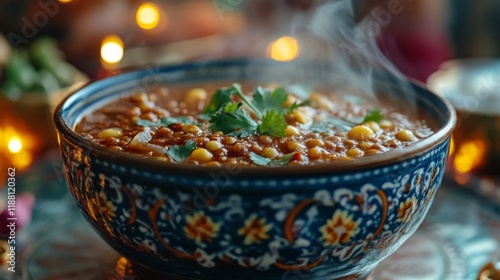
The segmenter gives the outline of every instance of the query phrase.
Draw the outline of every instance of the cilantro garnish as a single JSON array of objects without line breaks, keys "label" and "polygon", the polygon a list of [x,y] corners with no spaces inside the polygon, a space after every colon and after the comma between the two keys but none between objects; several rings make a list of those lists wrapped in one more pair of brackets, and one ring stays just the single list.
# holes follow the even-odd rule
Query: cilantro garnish
[{"label": "cilantro garnish", "polygon": [[154,122],[140,119],[136,121],[136,124],[140,126],[150,127],[169,126],[169,125],[178,123],[190,125],[197,124],[197,122],[185,116],[181,116],[179,117],[164,117],[159,120],[160,121]]},{"label": "cilantro garnish", "polygon": [[234,89],[237,96],[241,98],[246,105],[254,112],[258,119],[261,119],[263,115],[263,114],[247,96],[242,92],[241,87],[239,84],[233,84],[232,88]]},{"label": "cilantro garnish", "polygon": [[285,119],[285,115],[281,112],[279,112],[275,109],[269,111],[263,116],[261,124],[258,127],[258,132],[262,135],[266,135],[278,137],[282,137],[286,136],[286,130],[287,124]]},{"label": "cilantro garnish", "polygon": [[376,109],[377,110],[368,110],[366,115],[363,121],[363,123],[371,121],[378,123],[384,118],[380,110]]},{"label": "cilantro garnish", "polygon": [[224,110],[222,110],[226,113],[232,113],[239,109],[242,105],[242,103],[236,102],[229,102],[231,103],[227,103],[224,107]]},{"label": "cilantro garnish", "polygon": [[283,166],[287,165],[296,153],[297,152],[293,152],[286,155],[281,158],[276,160],[272,160],[261,156],[254,153],[255,152],[250,152],[249,156],[253,163],[257,165],[266,166]]},{"label": "cilantro garnish", "polygon": [[254,164],[263,166],[267,166],[272,160],[268,158],[263,157],[254,153],[255,152],[250,152],[249,157],[250,155],[250,158]]},{"label": "cilantro garnish", "polygon": [[232,89],[233,88],[224,88],[217,90],[215,94],[213,94],[213,95],[210,102],[204,110],[203,113],[209,115],[215,113],[221,109],[224,108],[225,105],[230,102],[232,94],[233,94]]},{"label": "cilantro garnish", "polygon": [[166,152],[167,155],[177,162],[182,162],[187,159],[192,152],[196,149],[197,145],[195,141],[191,140],[188,140],[184,145],[180,146],[171,146]]},{"label": "cilantro garnish", "polygon": [[273,91],[265,89],[261,87],[257,87],[254,91],[253,96],[252,94],[253,101],[252,101],[257,110],[259,110],[261,114],[268,111],[274,110],[283,111],[283,105],[286,101],[288,99],[288,95],[283,88],[277,88]]},{"label": "cilantro garnish", "polygon": [[226,112],[220,111],[212,115],[209,121],[212,124],[209,128],[213,131],[221,131],[225,134],[233,136],[241,137],[245,137],[253,135],[257,130],[258,125],[250,116],[247,111],[239,109],[232,112]]},{"label": "cilantro garnish", "polygon": [[295,102],[287,109],[286,114],[290,114],[291,113],[296,109],[299,107],[309,106],[311,105],[311,101],[310,100],[306,100],[304,101],[299,103]]}]

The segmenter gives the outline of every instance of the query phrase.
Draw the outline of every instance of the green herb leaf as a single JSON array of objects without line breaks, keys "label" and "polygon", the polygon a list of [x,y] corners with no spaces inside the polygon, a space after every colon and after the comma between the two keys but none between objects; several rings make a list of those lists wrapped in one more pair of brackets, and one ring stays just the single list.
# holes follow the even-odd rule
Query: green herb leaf
[{"label": "green herb leaf", "polygon": [[152,127],[167,126],[178,123],[182,124],[195,125],[197,124],[197,122],[185,116],[180,116],[178,117],[165,117],[161,119],[157,122],[154,122],[140,119],[136,121],[136,124],[140,126]]},{"label": "green herb leaf", "polygon": [[229,103],[233,94],[233,89],[231,88],[224,88],[217,90],[213,95],[210,102],[206,107],[203,112],[203,114],[209,115],[215,113],[221,109],[228,103]]},{"label": "green herb leaf", "polygon": [[261,119],[263,115],[263,111],[262,113],[258,108],[256,108],[253,102],[249,100],[249,98],[243,93],[240,85],[235,83],[232,88],[234,89],[236,95],[241,98],[246,105],[254,112],[258,119]]},{"label": "green herb leaf", "polygon": [[266,166],[271,162],[271,159],[266,158],[256,154],[254,152],[250,152],[249,156],[253,163],[257,165]]},{"label": "green herb leaf", "polygon": [[268,111],[275,110],[283,111],[283,104],[287,101],[288,95],[283,88],[277,88],[273,91],[265,89],[258,87],[254,90],[254,94],[252,95],[253,103],[257,109],[263,114]]},{"label": "green herb leaf", "polygon": [[255,152],[250,152],[250,158],[254,164],[264,166],[283,166],[287,165],[296,153],[297,152],[293,152],[286,155],[281,158],[276,160],[272,160],[261,156],[254,153]]},{"label": "green herb leaf", "polygon": [[218,112],[212,115],[209,122],[213,124],[209,127],[212,131],[221,131],[225,134],[233,136],[242,137],[246,137],[254,134],[257,130],[258,125],[250,116],[247,111],[241,110],[237,110],[229,113],[227,112]]},{"label": "green herb leaf", "polygon": [[304,101],[299,103],[295,102],[287,109],[286,114],[290,114],[291,113],[296,109],[299,107],[309,106],[311,105],[311,101],[310,100],[306,100]]},{"label": "green herb leaf", "polygon": [[261,124],[258,127],[258,132],[262,135],[266,135],[278,137],[284,137],[286,134],[286,129],[287,125],[284,113],[278,111],[274,109],[268,112],[263,116]]},{"label": "green herb leaf", "polygon": [[291,153],[290,153],[277,160],[272,160],[270,164],[273,166],[283,166],[288,165],[288,164],[296,153],[297,152],[293,152]]},{"label": "green herb leaf", "polygon": [[377,110],[368,110],[366,115],[362,123],[369,122],[369,121],[373,121],[377,123],[379,123],[384,118],[380,110],[376,109]]},{"label": "green herb leaf", "polygon": [[187,159],[192,152],[196,149],[197,145],[195,141],[191,140],[188,140],[184,145],[180,146],[171,146],[166,152],[167,155],[177,162],[182,162]]},{"label": "green herb leaf", "polygon": [[230,102],[225,105],[223,112],[228,113],[232,113],[239,109],[243,104],[238,102]]}]

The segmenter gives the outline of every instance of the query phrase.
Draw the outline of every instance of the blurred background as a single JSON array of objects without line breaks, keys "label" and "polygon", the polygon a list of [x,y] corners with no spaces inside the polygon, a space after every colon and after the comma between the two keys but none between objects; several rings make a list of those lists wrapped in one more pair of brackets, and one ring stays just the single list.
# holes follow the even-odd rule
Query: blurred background
[{"label": "blurred background", "polygon": [[[103,78],[118,69],[151,64],[169,64],[187,61],[236,57],[265,57],[280,61],[288,61],[303,57],[314,57],[317,53],[317,46],[309,46],[307,38],[298,36],[297,19],[306,20],[325,0],[186,0],[180,1],[94,0],[1,0],[0,5],[0,146],[0,169],[12,164],[22,170],[29,166],[40,154],[57,145],[51,122],[51,111],[66,93],[89,80]],[[398,69],[409,77],[424,82],[445,62],[451,59],[482,57],[494,58],[500,54],[500,2],[492,0],[476,2],[465,0],[422,0],[418,1],[400,0],[354,0],[353,5],[357,21],[366,21],[368,35],[373,36],[381,50]],[[470,168],[460,169],[466,173],[475,167],[469,163]],[[5,175],[0,174],[1,183]],[[330,24],[337,24],[334,18]]]}]

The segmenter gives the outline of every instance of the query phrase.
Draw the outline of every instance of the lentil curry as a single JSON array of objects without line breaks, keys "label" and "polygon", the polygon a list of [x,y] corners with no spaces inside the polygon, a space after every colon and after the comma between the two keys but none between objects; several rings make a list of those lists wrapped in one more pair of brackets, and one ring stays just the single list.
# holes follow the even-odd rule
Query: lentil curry
[{"label": "lentil curry", "polygon": [[267,166],[303,165],[343,160],[353,160],[382,153],[390,150],[402,148],[430,136],[433,132],[423,120],[413,120],[392,108],[373,108],[360,97],[336,93],[324,93],[295,86],[286,89],[271,85],[265,88],[258,86],[253,89],[248,86],[242,88],[238,83],[228,87],[221,88],[208,85],[201,88],[180,87],[176,88],[159,87],[147,93],[137,92],[114,101],[84,117],[76,127],[77,132],[95,143],[105,146],[112,150],[134,154],[144,157],[152,157],[162,161],[212,166],[230,165]]}]

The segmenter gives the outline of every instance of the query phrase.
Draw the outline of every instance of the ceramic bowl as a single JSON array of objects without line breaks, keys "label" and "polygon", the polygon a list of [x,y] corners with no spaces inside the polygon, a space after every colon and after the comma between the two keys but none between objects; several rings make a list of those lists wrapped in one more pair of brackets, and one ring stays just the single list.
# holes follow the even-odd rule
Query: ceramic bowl
[{"label": "ceramic bowl", "polygon": [[[449,140],[455,121],[454,109],[445,101],[417,84],[396,82],[387,76],[378,79],[386,88],[386,94],[405,100],[414,100],[421,111],[430,117],[436,125],[436,134],[407,148],[359,160],[321,165],[278,168],[257,167],[253,168],[226,167],[218,168],[166,163],[112,151],[92,143],[74,132],[73,127],[88,112],[138,87],[147,87],[153,85],[220,81],[230,83],[241,80],[260,82],[279,81],[284,83],[297,82],[323,82],[331,75],[326,67],[316,72],[317,66],[295,68],[288,64],[264,61],[219,61],[163,67],[151,67],[118,75],[91,83],[71,95],[59,105],[55,114],[60,146],[70,191],[85,217],[105,241],[121,254],[140,266],[171,279],[330,279],[364,276],[382,260],[397,249],[417,228],[427,212],[441,181],[449,147]],[[275,76],[271,77],[261,74],[273,68]]]}]

